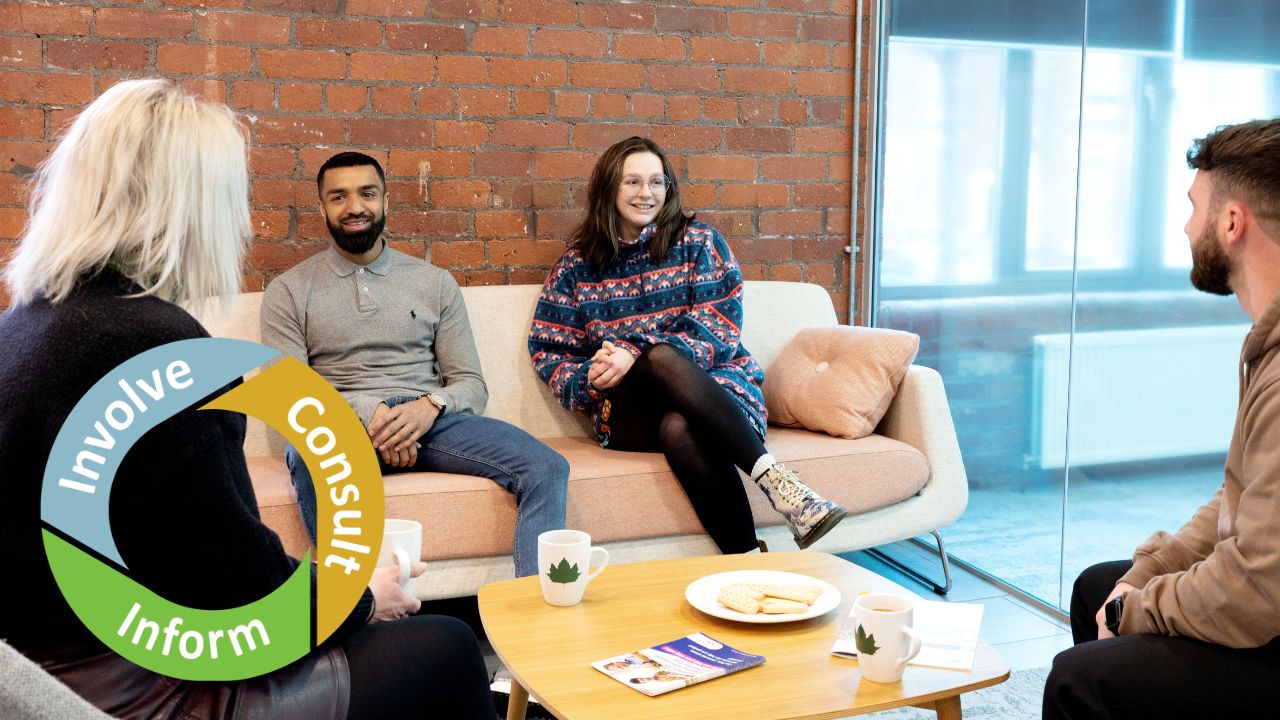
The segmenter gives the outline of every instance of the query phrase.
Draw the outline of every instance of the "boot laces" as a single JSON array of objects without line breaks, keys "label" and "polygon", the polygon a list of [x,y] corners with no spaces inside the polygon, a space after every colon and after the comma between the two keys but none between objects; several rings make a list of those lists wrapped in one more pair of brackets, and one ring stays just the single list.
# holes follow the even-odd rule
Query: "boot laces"
[{"label": "boot laces", "polygon": [[811,491],[799,481],[793,472],[779,464],[771,469],[771,474],[775,481],[774,490],[791,505],[803,505],[810,497]]}]

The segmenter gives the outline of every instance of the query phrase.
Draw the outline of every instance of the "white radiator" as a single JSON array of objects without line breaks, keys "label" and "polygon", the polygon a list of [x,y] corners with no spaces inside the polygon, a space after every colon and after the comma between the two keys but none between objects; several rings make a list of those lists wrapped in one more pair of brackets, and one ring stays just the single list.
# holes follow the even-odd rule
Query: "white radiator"
[{"label": "white radiator", "polygon": [[1240,347],[1249,325],[1229,325],[1076,333],[1073,349],[1069,334],[1034,335],[1034,359],[1032,421],[1032,454],[1042,468],[1064,467],[1067,460],[1066,433],[1069,360],[1073,377],[1070,389],[1070,461],[1073,466],[1226,452],[1233,427],[1238,395],[1237,366]]}]

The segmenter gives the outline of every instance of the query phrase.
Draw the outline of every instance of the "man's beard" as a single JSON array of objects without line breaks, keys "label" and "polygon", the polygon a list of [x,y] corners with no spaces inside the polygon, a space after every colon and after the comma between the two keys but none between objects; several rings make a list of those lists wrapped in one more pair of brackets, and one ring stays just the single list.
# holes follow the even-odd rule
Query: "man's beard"
[{"label": "man's beard", "polygon": [[374,218],[370,226],[367,230],[355,232],[348,232],[340,224],[336,225],[326,218],[326,224],[331,235],[340,249],[352,255],[361,255],[369,251],[374,245],[382,234],[385,224],[385,213],[381,216]]},{"label": "man's beard", "polygon": [[1208,293],[1225,296],[1233,295],[1233,290],[1229,284],[1232,271],[1232,263],[1214,236],[1212,227],[1207,227],[1200,236],[1199,242],[1191,246],[1192,260],[1192,268],[1190,272],[1190,281],[1195,288]]}]

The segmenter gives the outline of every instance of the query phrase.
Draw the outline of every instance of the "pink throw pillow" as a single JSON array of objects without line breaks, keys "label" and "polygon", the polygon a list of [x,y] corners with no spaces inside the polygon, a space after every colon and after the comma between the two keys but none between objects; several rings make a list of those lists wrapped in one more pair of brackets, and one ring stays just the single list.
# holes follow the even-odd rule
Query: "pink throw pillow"
[{"label": "pink throw pillow", "polygon": [[871,434],[889,407],[900,383],[917,354],[920,338],[912,333],[887,329],[843,326],[803,329],[788,344],[767,371],[763,389],[771,423],[791,427],[800,427],[850,439]]}]

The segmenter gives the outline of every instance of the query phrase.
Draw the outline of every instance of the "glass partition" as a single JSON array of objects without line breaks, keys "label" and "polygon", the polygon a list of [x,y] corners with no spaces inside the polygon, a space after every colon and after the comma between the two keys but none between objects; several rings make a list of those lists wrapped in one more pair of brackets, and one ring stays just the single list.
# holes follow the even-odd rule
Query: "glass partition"
[{"label": "glass partition", "polygon": [[[1225,123],[1280,114],[1280,51],[1272,40],[1280,29],[1280,7],[1261,0],[966,1],[883,0],[880,59],[883,102],[880,122],[874,324],[917,332],[922,338],[919,360],[943,375],[972,491],[968,511],[943,534],[953,555],[1053,605],[1065,608],[1074,576],[1089,563],[1125,557],[1152,531],[1176,529],[1217,488],[1234,410],[1235,358],[1248,320],[1232,298],[1214,298],[1191,289],[1187,276],[1190,258],[1182,228],[1190,211],[1185,153],[1192,140]],[[1187,387],[1191,367],[1205,382]]]}]

